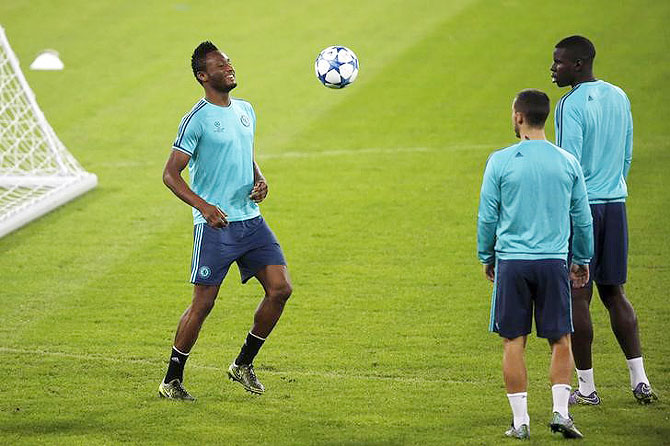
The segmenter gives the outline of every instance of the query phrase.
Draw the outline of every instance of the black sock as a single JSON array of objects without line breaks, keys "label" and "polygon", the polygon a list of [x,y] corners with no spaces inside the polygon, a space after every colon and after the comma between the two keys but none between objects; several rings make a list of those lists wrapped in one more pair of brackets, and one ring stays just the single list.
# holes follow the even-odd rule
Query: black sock
[{"label": "black sock", "polygon": [[238,356],[235,361],[235,364],[240,365],[247,365],[252,363],[255,357],[258,353],[265,340],[249,332]]},{"label": "black sock", "polygon": [[179,381],[183,383],[183,372],[186,361],[189,355],[188,353],[184,354],[179,351],[174,347],[173,347],[164,383],[169,383],[175,379],[179,379]]}]

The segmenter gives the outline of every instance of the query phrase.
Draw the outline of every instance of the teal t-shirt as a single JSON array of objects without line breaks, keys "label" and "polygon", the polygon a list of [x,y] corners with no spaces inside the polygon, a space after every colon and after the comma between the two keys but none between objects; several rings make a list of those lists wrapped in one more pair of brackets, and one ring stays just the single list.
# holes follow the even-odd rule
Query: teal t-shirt
[{"label": "teal t-shirt", "polygon": [[631,165],[633,148],[633,125],[630,102],[625,93],[620,88],[601,80],[580,83],[562,97],[556,106],[555,115],[556,144],[576,157],[583,170],[590,203],[600,203],[625,201],[627,194],[626,179]]},{"label": "teal t-shirt", "polygon": [[[173,148],[190,156],[189,169],[191,189],[206,201],[221,208],[227,215],[227,221],[243,221],[260,215],[259,206],[248,197],[254,185],[254,136],[256,121],[254,110],[248,102],[239,99],[231,98],[231,103],[227,108],[215,105],[202,98],[182,119]],[[193,208],[194,225],[207,222],[197,209]]]},{"label": "teal t-shirt", "polygon": [[546,140],[527,140],[493,153],[488,159],[482,183],[478,216],[478,257],[483,264],[490,264],[496,259],[513,260],[566,259],[572,223],[573,227],[573,262],[577,264],[588,264],[593,254],[592,218],[582,171],[575,157]]}]

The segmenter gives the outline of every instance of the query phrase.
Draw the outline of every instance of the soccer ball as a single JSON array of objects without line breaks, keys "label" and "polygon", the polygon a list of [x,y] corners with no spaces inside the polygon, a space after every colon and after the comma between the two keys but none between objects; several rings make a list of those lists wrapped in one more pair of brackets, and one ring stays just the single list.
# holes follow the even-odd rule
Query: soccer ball
[{"label": "soccer ball", "polygon": [[330,46],[321,51],[315,62],[315,71],[318,78],[321,83],[328,88],[341,89],[354,82],[358,74],[359,66],[359,62],[357,57],[354,52],[347,48],[342,46]]}]

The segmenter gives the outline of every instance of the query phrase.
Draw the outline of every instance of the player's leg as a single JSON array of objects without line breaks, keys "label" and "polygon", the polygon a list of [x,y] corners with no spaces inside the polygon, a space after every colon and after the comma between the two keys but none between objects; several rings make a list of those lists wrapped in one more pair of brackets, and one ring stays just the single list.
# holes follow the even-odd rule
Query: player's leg
[{"label": "player's leg", "polygon": [[179,322],[166,375],[159,387],[159,395],[165,397],[174,399],[193,400],[192,396],[183,388],[183,378],[184,368],[190,352],[197,339],[203,323],[213,307],[219,290],[219,285],[205,285],[195,284],[192,301],[182,315]]},{"label": "player's leg", "polygon": [[511,428],[505,432],[505,436],[522,439],[529,438],[529,429],[530,421],[527,408],[527,372],[524,355],[527,336],[521,336],[513,339],[503,338],[503,356],[502,365],[504,381],[508,399],[513,415],[513,422]]},{"label": "player's leg", "polygon": [[597,394],[593,374],[592,356],[593,328],[590,313],[590,305],[592,298],[592,281],[583,288],[573,288],[571,291],[573,325],[574,331],[572,335],[572,351],[574,358],[574,362],[578,379],[578,389],[574,391],[571,400],[571,404],[576,404],[595,405],[600,404],[600,400]]},{"label": "player's leg", "polygon": [[219,291],[220,285],[211,285],[195,284],[192,301],[182,315],[176,332],[174,346],[181,352],[189,353],[196,341],[203,323],[213,308]]},{"label": "player's leg", "polygon": [[178,325],[166,375],[159,386],[159,395],[167,398],[189,400],[194,400],[183,387],[183,378],[184,368],[190,352],[198,337],[201,327],[214,305],[221,283],[227,272],[232,259],[220,255],[220,248],[225,229],[217,229],[204,224],[199,224],[194,226],[194,245],[191,269],[191,281],[194,285],[192,301],[182,315]]},{"label": "player's leg", "polygon": [[605,285],[597,284],[597,286],[600,298],[609,314],[611,327],[623,352],[624,352],[626,359],[636,358],[642,356],[638,328],[637,316],[630,302],[625,295],[623,285]]},{"label": "player's leg", "polygon": [[644,368],[641,345],[636,314],[634,309],[625,294],[623,285],[603,285],[597,284],[598,290],[602,301],[608,311],[612,329],[625,356],[629,371],[630,384],[636,399],[642,404],[648,404],[657,399],[657,395],[652,390]]},{"label": "player's leg", "polygon": [[248,242],[252,248],[237,260],[243,283],[253,276],[260,282],[264,290],[264,296],[255,312],[253,325],[248,333],[238,356],[230,366],[228,372],[229,378],[239,383],[248,391],[261,395],[265,390],[255,374],[253,362],[263,344],[275,326],[283,311],[284,307],[292,292],[292,287],[284,256],[280,246],[275,236],[262,218],[258,217],[245,223],[245,227],[248,232]]},{"label": "player's leg", "polygon": [[278,321],[283,311],[284,307],[292,292],[292,288],[286,265],[267,265],[255,274],[257,278],[263,287],[265,294],[254,315],[254,322],[235,361],[230,365],[228,373],[230,379],[240,383],[247,391],[261,395],[266,389],[258,379],[252,364],[260,349]]},{"label": "player's leg", "polygon": [[502,364],[505,387],[508,394],[512,394],[527,391],[527,372],[525,362],[525,348],[527,336],[521,336],[513,339],[503,338],[503,357]]},{"label": "player's leg", "polygon": [[568,407],[571,390],[570,382],[572,374],[573,364],[570,335],[566,334],[559,338],[549,340],[552,352],[550,371],[550,378],[552,386],[553,412],[552,419],[550,425],[552,432],[559,432],[566,438],[583,438],[583,434],[576,427],[568,411]]},{"label": "player's leg", "polygon": [[552,432],[560,432],[565,438],[581,438],[582,434],[578,431],[568,413],[568,403],[571,390],[570,383],[573,365],[570,334],[573,328],[572,319],[570,287],[567,262],[559,259],[538,260],[534,278],[535,288],[535,318],[538,337],[548,338],[552,353],[550,372],[550,377],[553,403],[552,418],[550,425]]},{"label": "player's leg", "polygon": [[625,294],[623,285],[627,279],[628,234],[626,212],[624,203],[609,203],[602,206],[604,213],[604,231],[600,267],[594,276],[601,300],[608,311],[612,329],[626,358],[629,369],[630,382],[635,398],[642,403],[650,403],[657,397],[651,389],[644,368],[642,360],[642,352],[636,313]]},{"label": "player's leg", "polygon": [[600,268],[602,246],[603,220],[603,210],[602,205],[591,205],[591,211],[593,219],[594,243],[594,256],[590,265],[591,280],[584,288],[572,288],[571,292],[572,298],[572,314],[573,320],[572,349],[578,381],[578,388],[573,393],[570,399],[570,404],[597,405],[601,403],[597,393],[594,380],[592,359],[593,327],[590,312],[590,307],[593,291],[593,276]]},{"label": "player's leg", "polygon": [[563,417],[568,418],[568,402],[571,390],[570,383],[572,375],[573,363],[570,335],[565,335],[557,339],[550,339],[549,341],[552,353],[550,368],[550,380],[552,387],[553,403],[554,405],[553,412],[559,412]]},{"label": "player's leg", "polygon": [[251,332],[262,338],[266,338],[272,331],[282,314],[284,307],[292,292],[292,287],[288,271],[286,265],[269,265],[257,272],[256,276],[263,287],[265,294],[256,311],[254,317],[254,323]]},{"label": "player's leg", "polygon": [[524,356],[526,337],[530,331],[532,322],[532,309],[531,294],[528,287],[527,272],[532,265],[532,261],[498,260],[496,268],[494,291],[492,302],[492,317],[491,330],[497,332],[503,339],[503,356],[502,363],[503,375],[507,396],[513,415],[512,426],[504,433],[508,437],[523,439],[529,438],[529,432],[530,420],[527,408],[527,375]]}]

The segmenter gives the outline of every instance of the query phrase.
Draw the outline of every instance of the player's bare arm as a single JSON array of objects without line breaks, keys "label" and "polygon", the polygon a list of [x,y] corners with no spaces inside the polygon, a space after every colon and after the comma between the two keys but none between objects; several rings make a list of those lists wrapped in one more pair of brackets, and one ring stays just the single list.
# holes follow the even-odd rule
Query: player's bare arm
[{"label": "player's bare arm", "polygon": [[262,202],[266,197],[268,193],[268,187],[267,182],[265,178],[262,174],[256,162],[254,160],[253,164],[254,168],[254,186],[250,194],[249,198],[255,202],[258,203]]},{"label": "player's bare arm", "polygon": [[203,215],[209,225],[218,228],[224,227],[228,225],[225,212],[215,206],[208,203],[199,196],[193,192],[183,178],[181,174],[188,164],[190,156],[178,150],[173,150],[165,166],[163,173],[163,182],[176,196],[186,203],[195,208]]}]

